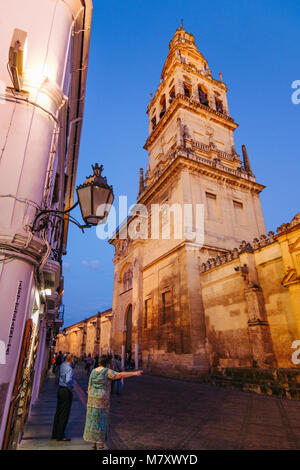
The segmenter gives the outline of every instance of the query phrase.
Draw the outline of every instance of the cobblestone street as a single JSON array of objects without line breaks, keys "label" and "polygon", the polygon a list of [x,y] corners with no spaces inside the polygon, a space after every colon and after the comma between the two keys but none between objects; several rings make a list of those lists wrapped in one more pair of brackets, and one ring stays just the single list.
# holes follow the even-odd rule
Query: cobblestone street
[{"label": "cobblestone street", "polygon": [[[127,380],[120,396],[113,395],[111,405],[111,428],[109,445],[111,449],[151,450],[168,449],[178,450],[227,449],[300,449],[300,402],[284,400],[279,398],[215,387],[209,385],[186,382],[144,374],[141,378],[132,378]],[[33,408],[30,419],[27,423],[19,450],[44,449],[63,450],[90,449],[90,445],[82,440],[85,417],[87,378],[85,371],[80,368],[75,368],[76,381],[74,397],[67,432],[72,440],[66,443],[51,441],[51,431],[56,404],[56,388],[53,375],[49,374],[43,386],[40,398]]]}]

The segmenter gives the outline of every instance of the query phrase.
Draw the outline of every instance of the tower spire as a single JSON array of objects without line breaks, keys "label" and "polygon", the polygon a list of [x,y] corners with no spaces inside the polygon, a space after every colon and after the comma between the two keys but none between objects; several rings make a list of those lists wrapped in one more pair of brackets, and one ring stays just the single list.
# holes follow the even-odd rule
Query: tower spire
[{"label": "tower spire", "polygon": [[242,148],[242,149],[244,165],[245,170],[249,173],[252,173],[249,159],[246,148],[246,147],[243,143]]},{"label": "tower spire", "polygon": [[139,183],[139,187],[138,196],[143,192],[145,188],[144,183],[143,168],[140,168]]}]

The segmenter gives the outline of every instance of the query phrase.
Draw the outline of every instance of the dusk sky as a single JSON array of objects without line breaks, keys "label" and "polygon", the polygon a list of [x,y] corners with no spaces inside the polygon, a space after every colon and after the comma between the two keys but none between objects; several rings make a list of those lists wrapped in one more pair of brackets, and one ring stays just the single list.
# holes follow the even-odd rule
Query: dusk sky
[{"label": "dusk sky", "polygon": [[[266,186],[261,198],[267,231],[274,230],[284,222],[289,222],[299,210],[299,187],[300,153],[299,138],[300,106],[292,103],[292,82],[300,80],[299,59],[299,38],[300,4],[298,0],[193,0],[160,0],[108,1],[94,0],[94,10],[84,119],[77,178],[78,185],[91,173],[91,164],[97,162],[104,165],[104,174],[113,186],[116,203],[120,195],[127,195],[129,206],[135,202],[138,189],[139,167],[147,167],[147,152],[143,149],[148,133],[148,121],[146,113],[150,92],[154,93],[159,83],[161,71],[168,52],[168,45],[183,18],[184,30],[193,33],[199,50],[208,61],[213,77],[218,79],[220,70],[228,89],[229,113],[239,125],[235,133],[236,150],[241,155],[241,144],[246,145],[252,168],[258,182]],[[64,258],[65,294],[65,327],[112,306],[114,248],[97,237],[94,227],[83,234],[71,224],[68,242],[68,254]],[[77,207],[72,214],[81,220],[80,212]]]}]

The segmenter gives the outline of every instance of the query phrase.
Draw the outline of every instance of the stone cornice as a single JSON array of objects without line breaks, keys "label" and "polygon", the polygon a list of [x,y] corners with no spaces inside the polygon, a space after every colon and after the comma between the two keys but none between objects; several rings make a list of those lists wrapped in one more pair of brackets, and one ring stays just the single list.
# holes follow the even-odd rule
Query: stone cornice
[{"label": "stone cornice", "polygon": [[295,215],[291,222],[282,224],[282,225],[277,228],[277,235],[275,235],[276,240],[277,239],[284,235],[300,228],[300,213],[299,213]]},{"label": "stone cornice", "polygon": [[[39,87],[39,94],[43,94],[49,98],[54,104],[57,110],[59,110],[63,103],[63,102],[67,100],[67,97],[65,97],[62,90],[58,84],[47,77],[45,78]],[[24,83],[23,81],[24,90],[28,91],[32,91],[32,97],[37,88],[36,84],[32,83],[29,77],[28,80],[26,73],[24,75]]]},{"label": "stone cornice", "polygon": [[[118,252],[118,245],[120,242],[121,244],[124,239],[118,238],[109,239],[108,242],[114,246],[116,250],[115,253],[113,260],[114,263],[118,263],[122,258],[122,262],[126,261],[130,264],[133,263],[131,259],[135,249],[140,246],[143,246],[146,240],[141,238],[135,239],[131,239],[129,235],[127,233],[127,238],[124,240],[129,240],[130,244],[130,246],[128,246],[126,251],[121,253]],[[125,223],[127,227],[130,225],[131,221],[135,219],[138,215],[134,214],[127,219]],[[116,230],[116,234],[119,234],[120,230]]]},{"label": "stone cornice", "polygon": [[187,242],[184,240],[177,245],[171,249],[167,252],[160,256],[143,267],[142,270],[144,272],[158,262],[170,256],[180,249],[184,248]]},{"label": "stone cornice", "polygon": [[182,241],[172,248],[167,252],[160,256],[143,267],[142,270],[143,272],[150,268],[155,264],[160,261],[170,256],[183,248],[191,248],[191,249],[200,251],[201,250],[214,250],[218,252],[226,252],[226,250],[217,247],[213,247],[206,245],[200,245],[194,242],[191,242],[186,240],[182,240]]},{"label": "stone cornice", "polygon": [[243,187],[259,193],[265,188],[265,186],[255,182],[254,178],[243,175],[242,171],[234,170],[214,161],[210,161],[204,158],[194,155],[186,149],[181,149],[175,151],[170,159],[170,161],[164,169],[158,173],[156,177],[152,183],[146,187],[145,191],[138,197],[137,202],[143,204],[147,203],[156,191],[161,188],[171,175],[173,173],[183,168],[187,168],[195,172],[206,175],[210,177],[224,181],[234,186]]},{"label": "stone cornice", "polygon": [[25,236],[20,234],[8,235],[4,234],[0,234],[0,250],[4,250],[4,251],[13,255],[19,256],[23,255],[31,259],[34,265],[39,263],[47,248],[46,244],[41,238],[34,236],[29,238]]},{"label": "stone cornice", "polygon": [[216,258],[209,258],[206,262],[202,264],[201,271],[204,273],[218,267],[238,259],[241,254],[246,252],[253,253],[276,242],[276,240],[274,236],[274,232],[270,231],[267,236],[264,234],[260,236],[260,239],[254,238],[252,245],[244,240],[239,247],[229,251],[221,256],[217,256]]}]

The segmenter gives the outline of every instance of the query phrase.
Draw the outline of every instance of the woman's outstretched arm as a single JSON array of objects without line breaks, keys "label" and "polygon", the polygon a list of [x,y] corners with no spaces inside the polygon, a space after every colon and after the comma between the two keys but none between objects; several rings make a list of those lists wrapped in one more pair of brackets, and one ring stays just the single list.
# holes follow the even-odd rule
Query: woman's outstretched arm
[{"label": "woman's outstretched arm", "polygon": [[127,378],[135,376],[141,376],[143,372],[142,370],[136,370],[138,371],[130,372],[120,372],[113,378],[116,380],[118,380],[124,378],[124,379]]}]

